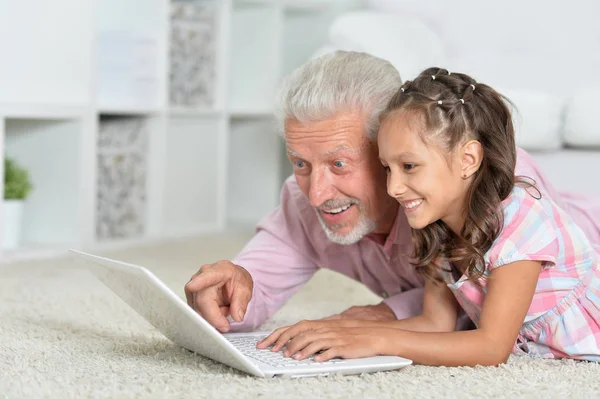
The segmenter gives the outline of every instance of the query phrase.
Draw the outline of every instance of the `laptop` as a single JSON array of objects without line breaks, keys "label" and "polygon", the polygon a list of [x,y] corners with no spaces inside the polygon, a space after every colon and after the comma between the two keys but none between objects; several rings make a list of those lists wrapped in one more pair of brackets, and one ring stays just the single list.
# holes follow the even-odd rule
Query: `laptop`
[{"label": "laptop", "polygon": [[282,351],[272,352],[269,348],[260,350],[256,348],[256,342],[269,334],[265,332],[237,333],[222,334],[212,326],[150,271],[143,267],[71,249],[70,254],[89,270],[110,289],[172,342],[177,345],[200,355],[258,377],[310,377],[334,374],[357,374],[398,369],[412,364],[411,360],[394,356],[380,356],[358,359],[345,359],[337,358],[324,362],[314,362],[312,358],[301,360],[283,357]]}]

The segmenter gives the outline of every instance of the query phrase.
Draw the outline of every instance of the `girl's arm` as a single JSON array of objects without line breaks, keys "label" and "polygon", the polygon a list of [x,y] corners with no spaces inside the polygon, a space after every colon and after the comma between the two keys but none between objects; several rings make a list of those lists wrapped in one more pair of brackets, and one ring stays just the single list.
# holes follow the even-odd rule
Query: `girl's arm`
[{"label": "girl's arm", "polygon": [[336,357],[353,358],[380,355],[396,355],[408,358],[418,364],[456,366],[497,365],[506,361],[510,355],[518,334],[531,303],[541,268],[541,262],[533,261],[520,261],[494,269],[488,282],[488,289],[483,305],[479,328],[471,331],[431,332],[421,332],[401,330],[387,326],[343,328],[323,328],[298,334],[286,346],[286,351],[297,359],[303,359],[319,351],[326,350],[314,359],[324,361]]},{"label": "girl's arm", "polygon": [[443,283],[439,283],[427,280],[425,284],[423,309],[422,315],[406,319],[390,321],[356,320],[351,319],[302,321],[292,326],[278,328],[272,333],[257,344],[257,349],[263,349],[272,346],[272,351],[279,351],[293,338],[311,331],[317,331],[329,328],[382,328],[399,329],[426,332],[439,332],[455,330],[458,310],[458,305],[450,289]]},{"label": "girl's arm", "polygon": [[405,319],[380,323],[379,326],[419,332],[445,332],[454,331],[456,327],[457,317],[459,306],[452,292],[445,283],[426,280],[425,285],[422,315]]},{"label": "girl's arm", "polygon": [[[511,352],[534,295],[541,267],[541,261],[518,261],[493,270],[488,283],[488,288],[483,305],[479,326],[477,330],[433,333],[381,329],[370,332],[387,338],[380,340],[381,349],[376,352],[380,354],[397,355],[408,358],[419,364],[455,366],[494,365],[506,362]],[[333,356],[340,356],[334,352]]]}]

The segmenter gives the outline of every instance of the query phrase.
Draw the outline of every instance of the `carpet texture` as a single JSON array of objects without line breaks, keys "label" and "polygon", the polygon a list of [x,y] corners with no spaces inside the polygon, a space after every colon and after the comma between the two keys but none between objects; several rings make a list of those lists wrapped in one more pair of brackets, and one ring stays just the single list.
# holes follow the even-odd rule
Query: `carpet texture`
[{"label": "carpet texture", "polygon": [[[89,273],[68,258],[0,265],[0,398],[165,398],[174,397],[207,398],[227,397],[240,398],[270,397],[301,398],[313,397],[334,398],[446,398],[487,397],[504,398],[527,397],[600,397],[600,365],[592,363],[511,358],[508,364],[497,367],[456,368],[413,366],[398,371],[347,377],[339,376],[299,379],[261,379],[252,377],[176,347]],[[234,256],[250,235],[246,233],[233,233],[228,235],[204,237],[118,251],[99,253],[148,267],[183,299],[183,286],[201,264]],[[355,304],[377,303],[380,299],[360,285],[330,271],[321,271],[261,329],[267,329],[306,318],[316,318],[335,313]]]}]

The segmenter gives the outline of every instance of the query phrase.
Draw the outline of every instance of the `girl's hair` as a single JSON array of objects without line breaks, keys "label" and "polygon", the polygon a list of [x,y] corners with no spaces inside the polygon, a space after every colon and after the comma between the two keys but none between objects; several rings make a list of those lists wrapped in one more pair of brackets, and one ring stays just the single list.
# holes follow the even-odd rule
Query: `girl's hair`
[{"label": "girl's hair", "polygon": [[427,278],[438,279],[441,265],[436,264],[440,258],[466,265],[465,273],[472,279],[480,277],[485,269],[484,256],[498,236],[503,225],[503,213],[498,211],[501,202],[508,197],[515,184],[516,149],[511,114],[503,96],[487,85],[478,83],[470,76],[437,68],[428,68],[412,81],[405,82],[393,97],[381,117],[382,120],[400,110],[408,111],[423,118],[425,127],[423,140],[433,138],[444,150],[451,152],[470,139],[480,141],[483,151],[483,160],[467,193],[466,212],[466,221],[459,237],[440,219],[420,230],[413,229],[413,264],[421,275]]}]

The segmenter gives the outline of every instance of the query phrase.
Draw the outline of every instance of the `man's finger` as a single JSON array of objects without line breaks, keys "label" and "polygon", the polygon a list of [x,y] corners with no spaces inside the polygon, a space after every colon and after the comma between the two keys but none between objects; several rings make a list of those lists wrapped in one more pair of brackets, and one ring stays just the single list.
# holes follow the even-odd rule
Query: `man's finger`
[{"label": "man's finger", "polygon": [[188,282],[184,287],[184,290],[186,297],[187,302],[189,306],[195,309],[194,306],[194,291],[193,291],[188,288],[188,284],[193,281],[195,277],[199,275],[201,272],[201,268],[199,271],[192,275],[192,276]]},{"label": "man's finger", "polygon": [[187,289],[187,287],[184,288],[187,302],[188,305],[194,309],[194,293]]},{"label": "man's finger", "polygon": [[237,322],[243,321],[244,316],[251,298],[252,294],[249,290],[245,289],[239,289],[232,292],[231,305],[231,315],[233,319]]},{"label": "man's finger", "polygon": [[218,286],[222,285],[227,281],[227,276],[222,272],[215,270],[209,270],[211,271],[202,272],[197,274],[186,284],[185,289],[186,291],[197,292],[209,287]]},{"label": "man's finger", "polygon": [[222,315],[227,318],[230,314],[230,307],[228,306],[221,306],[220,309]]},{"label": "man's finger", "polygon": [[226,317],[224,316],[218,303],[216,293],[205,293],[201,294],[195,294],[194,302],[194,307],[199,314],[209,323],[220,331],[225,332],[229,331],[230,325]]}]

